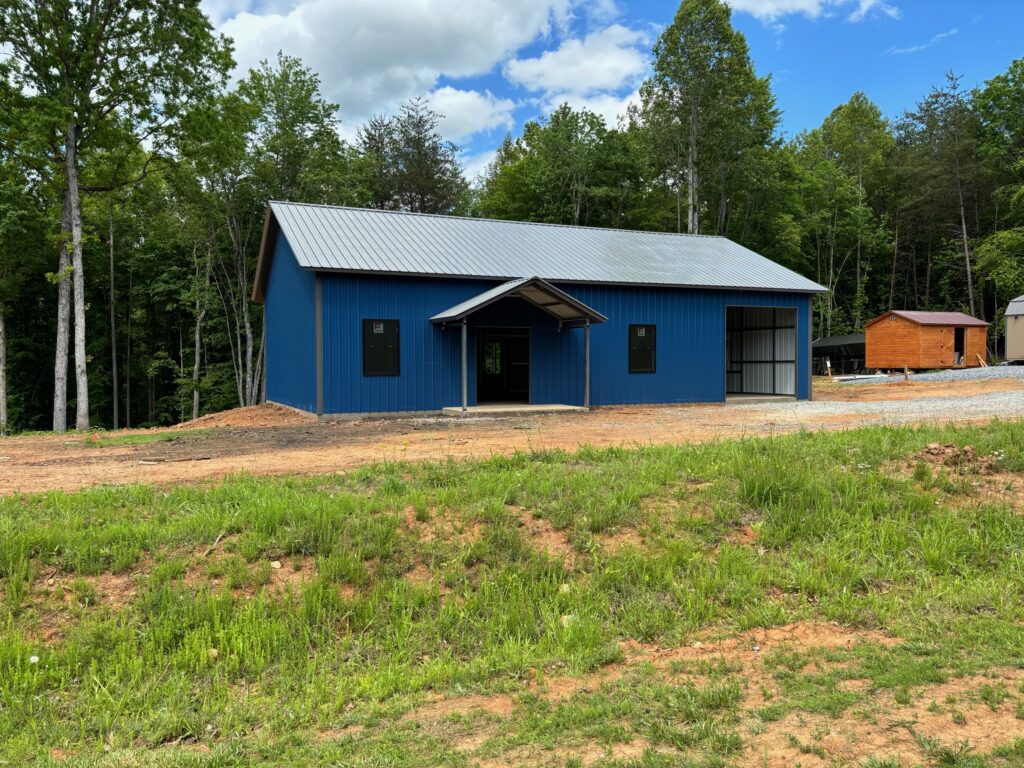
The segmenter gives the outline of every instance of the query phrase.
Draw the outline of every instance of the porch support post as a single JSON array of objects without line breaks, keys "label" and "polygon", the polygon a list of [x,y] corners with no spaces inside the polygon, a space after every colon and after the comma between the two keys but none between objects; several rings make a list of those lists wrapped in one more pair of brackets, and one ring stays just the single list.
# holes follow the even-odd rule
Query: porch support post
[{"label": "porch support post", "polygon": [[585,321],[584,330],[584,389],[583,404],[585,408],[590,408],[590,322],[589,318]]},{"label": "porch support post", "polygon": [[468,407],[468,339],[467,321],[464,317],[461,326],[461,407],[462,411],[467,411]]}]

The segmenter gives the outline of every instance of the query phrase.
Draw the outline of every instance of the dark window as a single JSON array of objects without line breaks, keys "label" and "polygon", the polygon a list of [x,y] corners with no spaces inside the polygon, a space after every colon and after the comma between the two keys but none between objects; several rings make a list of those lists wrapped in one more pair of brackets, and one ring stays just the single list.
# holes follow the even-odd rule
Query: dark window
[{"label": "dark window", "polygon": [[396,376],[400,374],[399,351],[399,320],[363,320],[363,376]]},{"label": "dark window", "polygon": [[656,344],[655,337],[656,327],[651,325],[630,324],[629,329],[629,348],[628,352],[630,373],[655,373]]}]

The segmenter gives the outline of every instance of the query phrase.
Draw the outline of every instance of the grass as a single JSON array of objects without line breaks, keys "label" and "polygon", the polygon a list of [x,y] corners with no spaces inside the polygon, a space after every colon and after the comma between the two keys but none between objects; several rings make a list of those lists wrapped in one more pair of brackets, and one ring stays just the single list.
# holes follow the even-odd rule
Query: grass
[{"label": "grass", "polygon": [[79,441],[83,444],[94,447],[126,446],[143,445],[152,443],[182,441],[191,439],[201,436],[206,430],[199,429],[169,431],[122,433],[110,433],[102,431],[93,432]]},{"label": "grass", "polygon": [[[0,499],[0,765],[69,764],[86,766],[415,765],[471,766],[475,764],[725,766],[744,760],[776,729],[796,764],[905,765],[884,752],[844,763],[830,755],[822,734],[830,722],[870,723],[885,708],[913,707],[948,724],[949,733],[923,734],[919,723],[904,726],[924,766],[1023,765],[1024,747],[1010,739],[987,754],[955,736],[986,713],[1015,719],[1024,709],[1024,690],[996,673],[1024,666],[1024,518],[1012,497],[981,493],[985,479],[969,466],[923,467],[915,455],[930,442],[971,444],[977,456],[996,456],[1001,479],[1024,470],[1024,424],[998,423],[976,428],[872,429],[684,446],[527,453],[475,462],[383,463],[347,474],[318,478],[230,479],[215,487],[116,487]],[[754,647],[758,628],[831,621],[864,632],[865,642],[833,648]],[[732,657],[679,656],[622,665],[633,648],[689,649],[713,636],[742,634],[746,645]],[[508,705],[418,716],[428,702],[467,694]],[[951,680],[991,674],[953,702],[928,698]],[[574,677],[586,683],[555,696],[555,683]],[[895,646],[876,640],[883,629],[905,641]],[[760,653],[757,680],[744,659]]]}]

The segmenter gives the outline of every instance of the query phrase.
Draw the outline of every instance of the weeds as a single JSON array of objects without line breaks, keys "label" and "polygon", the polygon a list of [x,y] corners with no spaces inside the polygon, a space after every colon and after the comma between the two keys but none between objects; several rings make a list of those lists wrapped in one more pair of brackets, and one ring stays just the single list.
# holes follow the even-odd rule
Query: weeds
[{"label": "weeds", "polygon": [[[24,765],[57,749],[80,755],[83,765],[466,764],[545,746],[565,764],[586,744],[613,755],[625,745],[642,765],[731,765],[759,733],[794,715],[838,719],[881,698],[911,707],[921,688],[994,667],[1023,665],[1024,519],[1010,502],[979,494],[967,469],[955,476],[956,495],[915,455],[930,443],[973,445],[978,455],[999,454],[1000,472],[1024,470],[1024,425],[997,423],[984,428],[874,429],[700,445],[524,453],[477,462],[387,463],[325,478],[230,479],[214,487],[116,487],[0,499],[0,761]],[[744,668],[727,662],[640,669],[557,700],[531,694],[528,681],[599,672],[624,661],[623,641],[659,648],[687,647],[698,636],[811,620],[888,631],[907,641],[897,647],[868,642],[826,654],[771,647],[763,655],[767,679],[747,685]],[[515,694],[511,714],[462,722],[448,718],[415,727],[401,715],[440,693],[451,698],[470,692]],[[971,766],[986,764],[972,748],[921,741],[928,765]],[[994,681],[975,696],[991,711],[1024,712],[1021,692]],[[134,592],[115,603],[94,584],[98,576],[130,573]],[[525,519],[566,542],[572,557],[552,557]],[[819,759],[827,746],[802,737],[793,747],[798,758]],[[452,740],[459,727],[491,734],[465,749]],[[898,763],[881,754],[859,765],[888,768]],[[55,573],[70,597],[45,584]],[[846,690],[841,682],[864,679],[864,690]],[[339,731],[346,734],[324,740],[310,734]],[[630,546],[607,545],[626,532]]]}]

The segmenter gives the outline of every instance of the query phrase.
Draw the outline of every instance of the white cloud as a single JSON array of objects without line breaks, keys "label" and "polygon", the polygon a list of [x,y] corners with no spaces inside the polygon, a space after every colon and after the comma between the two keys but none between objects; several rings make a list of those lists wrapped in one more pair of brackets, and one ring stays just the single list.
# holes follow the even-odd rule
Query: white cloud
[{"label": "white cloud", "polygon": [[497,98],[488,91],[462,90],[447,86],[433,90],[429,95],[430,105],[433,110],[443,115],[440,126],[442,135],[454,141],[459,141],[475,133],[500,127],[512,129],[515,104],[511,99]]},{"label": "white cloud", "polygon": [[900,12],[898,8],[882,0],[726,0],[735,11],[749,14],[766,23],[773,24],[786,16],[799,14],[814,19],[821,17],[830,17],[840,14],[846,14],[845,18],[851,22],[859,22],[876,13],[882,14],[891,18],[899,18]]},{"label": "white cloud", "polygon": [[487,168],[493,161],[497,153],[495,149],[491,149],[477,153],[464,155],[460,158],[465,178],[471,182],[473,182],[480,176],[486,172]]},{"label": "white cloud", "polygon": [[927,42],[907,47],[891,47],[883,53],[889,55],[898,55],[916,53],[927,49],[931,47],[945,39],[958,34],[959,28],[953,28],[945,32],[939,33],[930,38]]},{"label": "white cloud", "polygon": [[614,24],[579,39],[567,39],[556,49],[543,52],[538,58],[512,59],[505,66],[505,73],[510,81],[533,91],[549,91],[570,90],[577,93],[588,93],[621,88],[643,73],[647,60],[647,51],[636,46],[647,43],[647,36],[642,32]]},{"label": "white cloud", "polygon": [[650,39],[647,33],[614,24],[589,34],[581,39],[567,39],[556,49],[545,52],[534,58],[510,60],[505,66],[506,77],[513,83],[540,94],[537,102],[542,109],[549,113],[565,102],[575,109],[587,108],[603,117],[609,126],[615,126],[619,117],[625,115],[629,103],[638,98],[636,89],[648,69]]},{"label": "white cloud", "polygon": [[858,7],[847,17],[849,21],[856,22],[862,21],[869,15],[874,12],[880,13],[890,18],[896,19],[900,18],[901,13],[897,7],[889,4],[881,0],[858,0]]},{"label": "white cloud", "polygon": [[241,74],[265,59],[273,59],[278,50],[299,57],[320,76],[324,95],[340,104],[343,122],[357,125],[373,114],[394,112],[404,100],[433,91],[442,75],[458,78],[485,74],[522,47],[568,24],[574,0],[475,0],[469,3],[459,0],[278,0],[285,7],[257,12],[236,9],[245,0],[206,0],[208,10],[231,15],[218,28],[235,40],[235,57]]},{"label": "white cloud", "polygon": [[603,93],[586,96],[571,93],[551,94],[544,100],[543,105],[548,114],[564,103],[566,103],[575,110],[586,109],[602,117],[609,128],[616,127],[620,117],[626,117],[629,105],[633,103],[639,104],[639,93],[637,89],[623,96],[612,93]]}]

